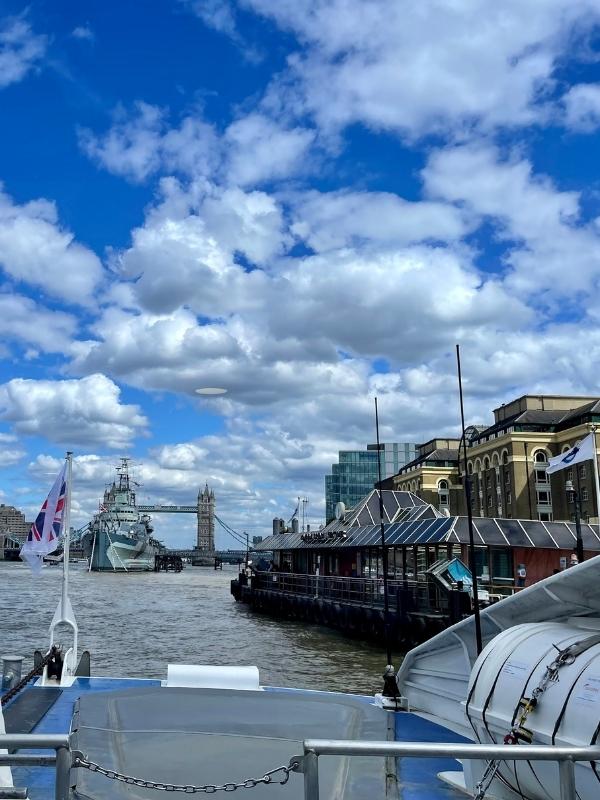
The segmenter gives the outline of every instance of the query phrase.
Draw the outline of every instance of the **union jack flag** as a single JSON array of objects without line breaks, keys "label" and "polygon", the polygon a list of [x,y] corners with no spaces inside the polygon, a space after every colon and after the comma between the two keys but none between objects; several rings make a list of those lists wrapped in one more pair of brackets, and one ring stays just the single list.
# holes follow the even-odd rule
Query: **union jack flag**
[{"label": "union jack flag", "polygon": [[57,548],[63,521],[67,493],[66,478],[66,463],[53,486],[29,532],[27,539],[23,545],[20,552],[21,557],[28,562],[34,572],[39,572],[43,562],[43,558]]}]

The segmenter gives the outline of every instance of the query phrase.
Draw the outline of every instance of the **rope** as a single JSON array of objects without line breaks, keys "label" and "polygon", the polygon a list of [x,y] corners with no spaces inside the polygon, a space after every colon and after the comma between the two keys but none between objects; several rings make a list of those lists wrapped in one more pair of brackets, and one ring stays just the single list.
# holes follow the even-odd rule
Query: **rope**
[{"label": "rope", "polygon": [[56,645],[52,645],[50,650],[37,666],[31,670],[16,684],[1,697],[0,702],[0,706],[4,706],[20,692],[29,682],[33,678],[43,672],[44,667],[48,665],[55,657],[59,655],[60,650]]}]

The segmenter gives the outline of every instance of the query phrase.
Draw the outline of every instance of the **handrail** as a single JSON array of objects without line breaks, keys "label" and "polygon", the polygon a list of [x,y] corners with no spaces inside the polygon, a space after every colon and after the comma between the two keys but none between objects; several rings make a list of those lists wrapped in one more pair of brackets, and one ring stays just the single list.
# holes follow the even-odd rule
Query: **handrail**
[{"label": "handrail", "polygon": [[565,746],[529,745],[505,745],[434,743],[413,743],[309,739],[303,742],[303,758],[295,757],[291,761],[299,760],[300,766],[299,771],[304,773],[304,800],[319,800],[319,788],[318,757],[326,755],[404,757],[419,758],[431,758],[443,756],[458,759],[472,759],[512,761],[520,760],[535,761],[557,761],[559,766],[560,794],[561,800],[576,800],[574,765],[575,761],[600,761],[600,746],[569,747]]},{"label": "handrail", "polygon": [[[55,800],[68,800],[69,792],[69,774],[71,766],[71,754],[69,746],[69,736],[65,734],[0,734],[0,765],[21,767],[22,766],[55,766],[56,770],[55,791]],[[55,756],[48,756],[32,753],[3,753],[2,749],[11,750],[20,748],[50,750],[55,750]]]},{"label": "handrail", "polygon": [[[513,761],[519,760],[536,761],[557,761],[559,766],[560,800],[576,800],[574,763],[578,761],[600,761],[600,746],[499,745],[443,743],[415,743],[380,741],[360,741],[317,739],[308,739],[303,741],[303,757],[293,756],[290,765],[297,761],[298,766],[296,770],[304,774],[304,800],[319,800],[318,757],[328,755],[433,758],[443,756],[455,759],[471,759]],[[34,753],[0,753],[0,765],[19,766],[56,766],[55,800],[69,800],[69,776],[72,760],[68,734],[0,734],[0,749],[55,749],[55,756],[45,756]]]}]

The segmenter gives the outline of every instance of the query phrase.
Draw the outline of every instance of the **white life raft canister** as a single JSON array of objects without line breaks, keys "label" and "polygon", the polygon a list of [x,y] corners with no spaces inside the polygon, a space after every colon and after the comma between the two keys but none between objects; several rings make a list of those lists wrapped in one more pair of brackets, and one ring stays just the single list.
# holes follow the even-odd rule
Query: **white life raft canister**
[{"label": "white life raft canister", "polygon": [[[488,644],[477,660],[471,673],[466,706],[467,718],[478,742],[504,744],[506,736],[519,744],[583,746],[600,744],[600,621],[584,620],[567,623],[533,623],[518,625],[503,631]],[[486,793],[495,798],[525,797],[529,800],[560,800],[558,762],[503,761]],[[576,787],[579,800],[598,800],[600,796],[600,762],[578,762],[575,767]],[[464,761],[465,782],[473,791],[486,769],[486,762]],[[518,723],[537,688],[538,697],[526,712],[520,731]],[[548,668],[553,677],[548,681]]]}]

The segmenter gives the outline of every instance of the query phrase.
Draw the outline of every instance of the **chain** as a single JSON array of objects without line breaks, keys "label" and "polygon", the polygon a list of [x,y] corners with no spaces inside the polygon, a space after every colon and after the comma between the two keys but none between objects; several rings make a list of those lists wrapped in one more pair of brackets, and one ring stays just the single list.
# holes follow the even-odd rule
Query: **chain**
[{"label": "chain", "polygon": [[[504,745],[517,745],[520,739],[524,739],[530,743],[530,733],[523,727],[530,713],[536,708],[539,699],[551,684],[558,682],[559,678],[559,671],[562,666],[573,664],[577,655],[572,652],[573,647],[563,650],[559,650],[557,657],[546,668],[543,676],[539,684],[533,691],[530,699],[524,698],[521,702],[522,710],[510,731],[504,738]],[[501,760],[491,760],[487,765],[486,769],[476,786],[477,792],[473,800],[483,800],[501,764]]]},{"label": "chain", "polygon": [[4,706],[26,686],[32,678],[42,673],[45,666],[49,664],[54,657],[59,654],[59,648],[55,645],[53,645],[48,653],[43,658],[39,664],[31,670],[14,686],[9,690],[3,694],[0,700],[0,706]]},{"label": "chain", "polygon": [[498,760],[489,762],[480,780],[476,785],[477,793],[474,798],[474,800],[483,800],[487,791],[495,776],[500,766],[501,761]]},{"label": "chain", "polygon": [[[219,785],[218,784],[194,785],[159,782],[129,776],[107,768],[87,759],[81,752],[73,751],[73,767],[88,769],[89,771],[98,773],[110,779],[119,781],[126,784],[169,792],[198,793],[204,793],[211,794],[219,791],[232,792],[242,788],[253,788],[260,784],[284,785],[288,782],[290,773],[297,770],[299,766],[299,761],[292,761],[289,766],[281,766],[267,772],[261,778],[249,778],[240,782],[231,782]],[[281,779],[277,780],[273,777],[279,773],[282,773]]]}]

